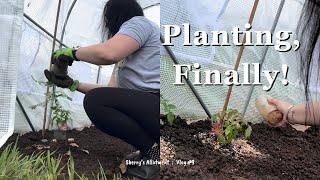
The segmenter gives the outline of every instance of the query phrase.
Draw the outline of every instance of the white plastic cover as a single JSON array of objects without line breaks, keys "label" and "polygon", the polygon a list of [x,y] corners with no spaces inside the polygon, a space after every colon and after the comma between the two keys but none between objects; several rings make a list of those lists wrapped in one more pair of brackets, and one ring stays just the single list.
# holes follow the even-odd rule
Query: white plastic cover
[{"label": "white plastic cover", "polygon": [[[40,81],[46,81],[43,71],[49,67],[52,45],[52,39],[40,30],[28,20],[24,18],[19,67],[18,80],[18,96],[30,119],[36,130],[42,129],[44,110],[42,106],[34,110],[30,107],[45,101],[45,97],[46,87],[40,85],[33,80],[32,77]],[[103,41],[101,34],[101,21],[102,13],[106,0],[78,0],[75,5],[69,19],[66,29],[63,43],[70,47],[91,45]],[[58,1],[46,0],[39,1],[37,0],[25,0],[25,8],[24,12],[53,35]],[[72,128],[79,128],[92,125],[84,111],[82,103],[84,95],[77,92],[73,93],[65,91],[69,96],[73,98],[73,102],[63,102],[63,106],[71,110],[72,123],[70,124]],[[88,83],[96,83],[98,75],[98,66],[96,66],[81,62],[76,62],[69,70],[69,75],[73,78]],[[151,7],[145,10],[146,16],[159,24],[160,20],[160,0],[139,0],[142,7]],[[73,0],[62,0],[61,10],[59,19],[58,34],[60,40],[62,28]],[[16,118],[15,131],[29,131],[31,130],[19,106],[16,112]],[[99,77],[98,82],[104,84],[108,82],[114,66],[103,66]],[[63,90],[58,88],[59,92]]]},{"label": "white plastic cover", "polygon": [[17,63],[19,56],[19,46],[21,38],[21,28],[23,17],[22,18],[23,8],[23,0],[1,0],[0,3],[0,148],[12,134],[14,130],[15,104],[17,80],[16,82],[17,70]]},{"label": "white plastic cover", "polygon": [[[173,24],[182,26],[183,23],[191,23],[191,34],[199,30],[223,30],[229,32],[236,26],[243,30],[245,25],[248,21],[254,0],[239,1],[217,0],[207,0],[199,1],[187,0],[183,1],[177,0],[161,0],[161,23],[169,25]],[[176,55],[180,64],[190,64],[197,62],[202,63],[202,69],[218,70],[223,73],[227,70],[233,69],[236,57],[239,51],[239,47],[233,46],[209,47],[183,46],[183,36],[173,39],[174,46],[170,47]],[[208,117],[188,86],[173,86],[175,70],[174,72],[173,63],[163,47],[161,50],[161,92],[163,96],[177,106],[176,113],[185,118],[195,119]],[[268,52],[263,69],[274,70],[281,70],[282,64],[287,64],[289,67],[288,79],[290,83],[287,87],[283,86],[281,82],[281,76],[277,80],[271,91],[266,94],[294,103],[304,102],[304,96],[299,84],[299,74],[297,52],[292,51],[285,53],[280,53],[271,47]],[[256,14],[253,23],[253,31],[270,31],[277,11],[281,1],[277,0],[260,0]],[[291,31],[295,33],[301,10],[304,0],[286,0],[276,31]],[[222,109],[228,87],[226,86],[197,86],[195,87],[212,114],[216,113]],[[238,86],[234,87],[229,108],[235,108],[242,111],[250,86]],[[245,48],[241,63],[256,63],[261,60],[264,47],[249,46]],[[247,119],[254,122],[259,122],[261,118],[254,105],[254,101],[259,94],[265,94],[260,85],[255,88],[247,113]],[[243,73],[240,68],[240,77],[243,77]],[[191,72],[191,83],[193,78]],[[266,79],[261,79],[265,83]]]}]

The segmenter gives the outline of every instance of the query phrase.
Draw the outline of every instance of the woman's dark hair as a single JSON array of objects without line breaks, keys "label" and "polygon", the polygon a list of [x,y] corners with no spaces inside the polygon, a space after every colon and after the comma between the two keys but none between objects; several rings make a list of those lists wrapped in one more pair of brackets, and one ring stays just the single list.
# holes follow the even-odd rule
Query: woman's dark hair
[{"label": "woman's dark hair", "polygon": [[[306,99],[306,115],[307,117],[310,111],[310,106],[312,106],[312,99],[310,91],[311,81],[312,78],[316,78],[317,83],[320,76],[319,71],[320,73],[320,44],[319,40],[320,28],[320,0],[305,0],[305,3],[303,7],[301,17],[299,23],[298,30],[298,34],[301,44],[299,52],[301,62],[300,63],[302,80],[304,87],[304,91]],[[311,74],[315,72],[319,74]],[[310,117],[313,119],[315,117]]]},{"label": "woman's dark hair", "polygon": [[136,0],[109,0],[106,4],[104,8],[103,15],[103,33],[105,36],[108,31],[108,38],[109,38],[115,35],[119,30],[122,24],[128,20],[136,16],[144,16],[143,10],[142,8]]}]

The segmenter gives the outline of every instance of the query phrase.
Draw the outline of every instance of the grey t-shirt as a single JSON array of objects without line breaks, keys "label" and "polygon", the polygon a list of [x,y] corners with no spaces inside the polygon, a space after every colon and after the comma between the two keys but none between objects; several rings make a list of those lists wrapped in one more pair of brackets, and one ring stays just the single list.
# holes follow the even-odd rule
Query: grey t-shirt
[{"label": "grey t-shirt", "polygon": [[149,20],[145,17],[141,16],[136,16],[129,20],[124,23],[121,27],[118,33],[119,34],[130,36],[138,42],[140,47],[137,51],[127,57],[122,61],[117,64],[118,68],[117,70],[118,72],[117,76],[118,84],[119,88],[126,88],[144,91],[149,92],[159,92],[160,86],[160,31],[158,26],[154,23]]}]

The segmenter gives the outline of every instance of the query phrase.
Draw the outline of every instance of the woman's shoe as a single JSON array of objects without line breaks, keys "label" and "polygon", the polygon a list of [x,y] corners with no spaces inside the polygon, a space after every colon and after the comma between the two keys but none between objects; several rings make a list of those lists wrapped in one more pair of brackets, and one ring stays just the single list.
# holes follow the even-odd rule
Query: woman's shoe
[{"label": "woman's shoe", "polygon": [[125,175],[128,176],[136,177],[136,178],[144,180],[154,180],[159,179],[160,167],[160,149],[158,144],[156,144],[153,146],[145,153],[144,154],[143,158],[139,161],[137,161],[137,164],[133,166],[128,166]]},{"label": "woman's shoe", "polygon": [[[155,180],[159,179],[160,166],[158,165],[142,165],[140,166],[128,167],[127,172],[126,170],[125,176],[128,176],[137,178],[143,180]],[[146,164],[148,160],[145,160],[145,162]]]}]

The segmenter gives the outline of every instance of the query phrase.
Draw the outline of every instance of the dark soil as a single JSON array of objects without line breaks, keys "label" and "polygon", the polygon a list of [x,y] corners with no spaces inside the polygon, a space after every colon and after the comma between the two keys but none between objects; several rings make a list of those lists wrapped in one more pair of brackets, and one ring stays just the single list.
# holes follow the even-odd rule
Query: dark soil
[{"label": "dark soil", "polygon": [[[253,133],[251,139],[247,142],[263,155],[264,157],[255,158],[246,156],[237,157],[231,145],[227,145],[216,151],[211,144],[203,144],[196,136],[199,132],[208,133],[212,127],[210,121],[202,121],[188,125],[182,120],[177,120],[172,127],[167,126],[161,127],[161,136],[175,146],[176,155],[172,162],[176,162],[176,160],[195,160],[194,165],[191,164],[186,166],[176,165],[176,163],[162,166],[160,174],[161,179],[185,179],[189,180],[198,179],[320,179],[320,138],[319,133],[315,133],[310,131],[305,133],[296,131],[290,127],[282,128],[272,128],[264,124],[253,125]],[[230,153],[225,154],[226,150]]]},{"label": "dark soil", "polygon": [[[74,143],[80,147],[75,147],[71,145],[66,141],[51,142],[54,137],[53,132],[47,132],[46,135],[47,143],[40,142],[42,138],[41,132],[33,133],[28,133],[19,137],[18,142],[18,147],[21,153],[25,155],[29,155],[49,150],[52,152],[55,151],[55,156],[62,155],[62,164],[66,164],[68,157],[67,152],[70,150],[75,163],[75,168],[78,174],[83,174],[91,179],[92,177],[92,173],[97,174],[100,168],[99,162],[105,170],[108,178],[112,179],[115,173],[117,176],[120,172],[119,166],[123,158],[136,150],[131,146],[118,139],[112,137],[105,134],[93,127],[89,128],[86,128],[82,131],[78,131],[74,130],[70,131],[67,131],[68,138],[74,138]],[[7,145],[16,141],[18,135],[14,134],[3,147],[6,147]]]}]

